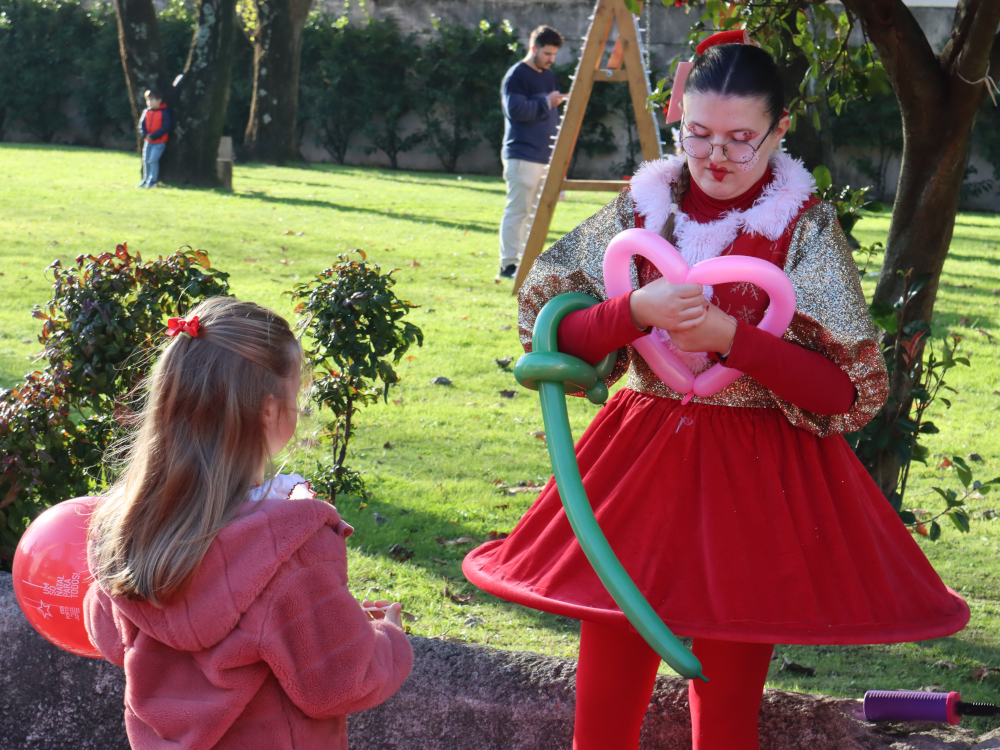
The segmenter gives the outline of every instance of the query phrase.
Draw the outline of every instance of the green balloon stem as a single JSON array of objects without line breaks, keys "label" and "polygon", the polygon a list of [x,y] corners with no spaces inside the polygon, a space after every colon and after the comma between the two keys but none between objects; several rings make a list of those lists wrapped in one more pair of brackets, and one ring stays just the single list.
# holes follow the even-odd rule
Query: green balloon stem
[{"label": "green balloon stem", "polygon": [[[612,353],[594,368],[581,360],[562,354],[546,379],[540,372],[544,367],[541,356],[557,352],[557,326],[568,313],[597,304],[597,300],[585,294],[571,293],[557,296],[548,302],[539,313],[533,333],[533,351],[521,357],[515,370],[518,380],[528,387],[537,388],[540,398],[548,448],[559,493],[571,527],[583,551],[606,589],[638,632],[671,668],[689,679],[701,679],[707,682],[698,659],[677,639],[641,593],[616,556],[599,525],[585,491],[577,462],[568,415],[564,382],[559,376],[572,372],[573,391],[586,390],[588,396],[600,404],[607,395],[607,389],[594,388],[613,369],[616,353]],[[539,353],[538,366],[532,365],[531,357]]]}]

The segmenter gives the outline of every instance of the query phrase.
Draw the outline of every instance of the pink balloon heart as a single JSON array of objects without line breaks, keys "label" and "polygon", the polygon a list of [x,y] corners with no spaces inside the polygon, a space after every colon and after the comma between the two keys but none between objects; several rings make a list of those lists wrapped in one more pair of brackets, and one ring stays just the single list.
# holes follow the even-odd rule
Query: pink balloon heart
[{"label": "pink balloon heart", "polygon": [[[728,256],[709,259],[689,267],[678,251],[660,235],[645,229],[629,229],[622,232],[611,241],[605,254],[603,268],[606,291],[610,299],[632,290],[630,274],[631,259],[635,254],[644,257],[651,262],[671,284],[694,283],[705,285],[739,281],[748,281],[764,289],[771,301],[759,327],[777,336],[783,335],[795,313],[795,292],[789,279],[780,268],[767,261],[745,256]],[[647,335],[632,343],[660,379],[676,392],[686,394],[682,403],[687,403],[692,398],[709,396],[728,386],[745,373],[717,364],[697,376],[657,336]]]}]

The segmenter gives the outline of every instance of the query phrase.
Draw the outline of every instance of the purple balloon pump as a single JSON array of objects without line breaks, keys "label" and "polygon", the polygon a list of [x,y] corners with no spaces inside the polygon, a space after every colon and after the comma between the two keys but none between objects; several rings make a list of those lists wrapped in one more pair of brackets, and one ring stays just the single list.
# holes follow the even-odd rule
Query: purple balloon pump
[{"label": "purple balloon pump", "polygon": [[993,716],[1000,715],[1000,707],[990,703],[971,703],[961,701],[961,696],[958,692],[940,693],[913,691],[868,691],[865,695],[863,704],[865,717],[868,721],[930,721],[959,725],[962,716]]}]

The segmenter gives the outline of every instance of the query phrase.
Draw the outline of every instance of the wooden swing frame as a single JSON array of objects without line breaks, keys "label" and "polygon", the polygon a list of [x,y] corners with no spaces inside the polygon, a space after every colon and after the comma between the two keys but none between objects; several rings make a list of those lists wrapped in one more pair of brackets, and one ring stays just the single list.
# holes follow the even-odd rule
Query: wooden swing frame
[{"label": "wooden swing frame", "polygon": [[[628,184],[626,180],[568,180],[566,176],[575,148],[583,118],[595,83],[614,82],[628,82],[643,159],[649,162],[662,157],[659,127],[654,114],[646,106],[651,92],[646,68],[644,62],[637,16],[627,9],[623,0],[597,0],[583,50],[560,124],[541,190],[530,218],[531,224],[513,291],[516,295],[536,258],[542,253],[560,193],[575,190],[618,192]],[[600,67],[609,34],[616,21],[620,34],[605,69]]]}]

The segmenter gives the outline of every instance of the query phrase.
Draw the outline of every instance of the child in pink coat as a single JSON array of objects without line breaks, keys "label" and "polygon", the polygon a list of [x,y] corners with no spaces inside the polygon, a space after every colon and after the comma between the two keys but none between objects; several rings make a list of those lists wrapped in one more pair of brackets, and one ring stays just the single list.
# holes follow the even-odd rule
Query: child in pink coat
[{"label": "child in pink coat", "polygon": [[280,476],[262,483],[269,459],[280,451],[294,434],[301,350],[286,321],[260,306],[219,297],[200,304],[186,320],[171,319],[172,339],[155,367],[139,429],[129,446],[126,467],[91,518],[89,561],[96,580],[86,597],[85,624],[95,647],[126,671],[125,722],[132,748],[346,750],[346,714],[373,707],[393,695],[411,671],[414,655],[400,623],[401,604],[384,602],[358,604],[348,591],[345,539],[352,531],[332,506],[317,499],[300,476]]}]

